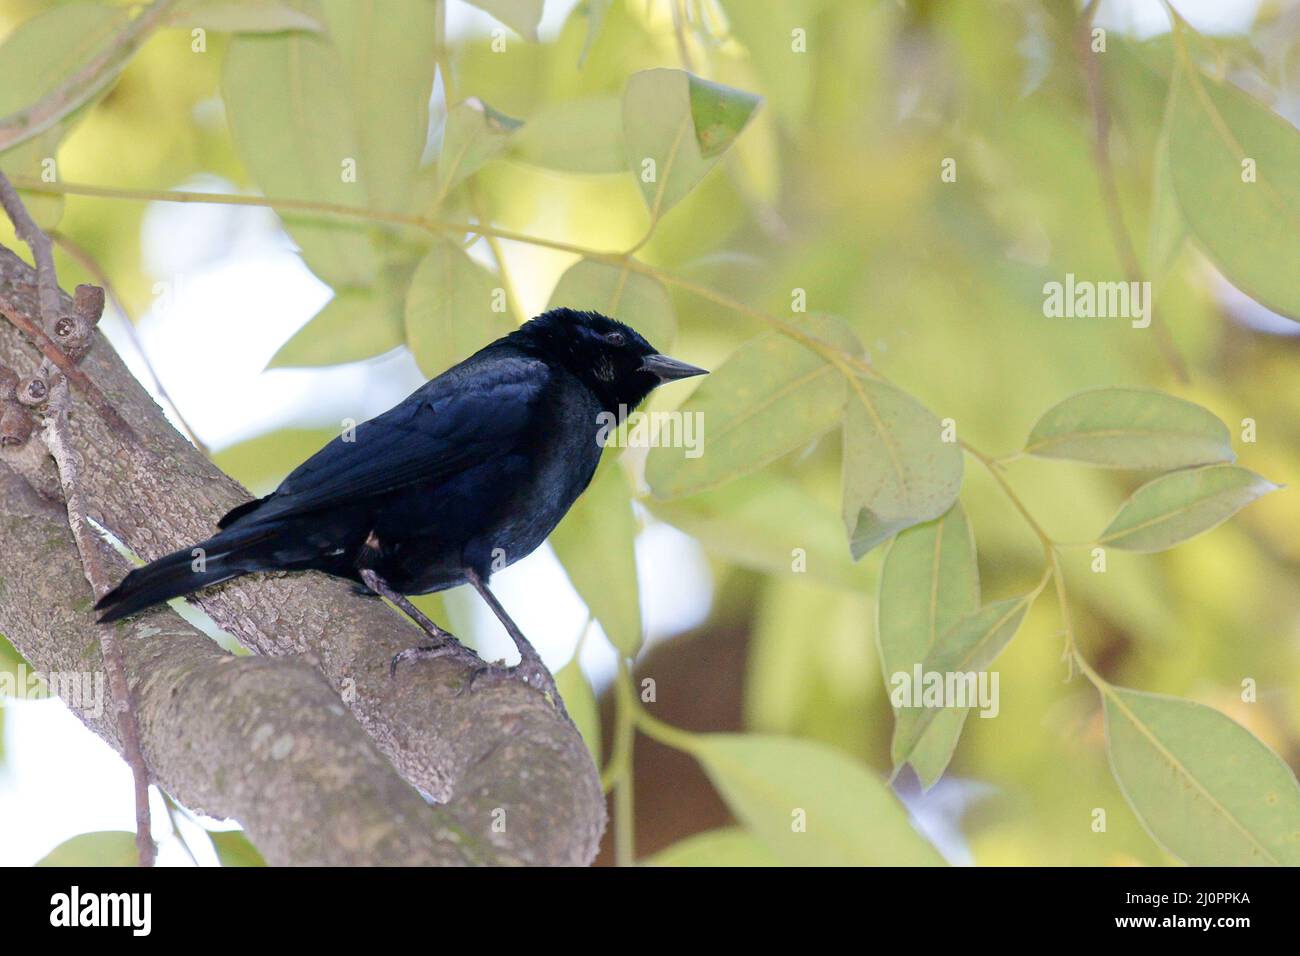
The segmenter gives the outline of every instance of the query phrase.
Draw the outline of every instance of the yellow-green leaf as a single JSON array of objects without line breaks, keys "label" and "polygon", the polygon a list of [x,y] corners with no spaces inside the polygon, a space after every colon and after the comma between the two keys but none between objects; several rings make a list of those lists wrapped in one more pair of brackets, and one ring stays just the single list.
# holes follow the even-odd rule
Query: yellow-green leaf
[{"label": "yellow-green leaf", "polygon": [[1247,730],[1214,709],[1186,700],[1109,686],[1103,688],[1108,748],[1113,771],[1130,805],[1155,840],[1173,854],[1192,866],[1300,865],[1300,787],[1286,763]]},{"label": "yellow-green leaf", "polygon": [[866,582],[864,565],[853,562],[844,547],[843,525],[835,505],[817,498],[802,486],[779,475],[762,473],[737,479],[723,488],[706,491],[688,498],[663,501],[655,499],[647,503],[654,515],[698,539],[710,553],[733,563],[765,573],[788,574],[798,568],[812,578],[843,587],[860,588]]},{"label": "yellow-green leaf", "polygon": [[579,69],[583,66],[599,34],[612,4],[612,0],[587,0],[584,12],[588,20],[588,26],[582,50],[578,61]]},{"label": "yellow-green leaf", "polygon": [[598,311],[631,326],[660,351],[666,351],[675,337],[676,322],[671,299],[666,289],[657,279],[631,270],[595,260],[584,259],[577,262],[562,275],[552,294],[549,308],[562,307]]},{"label": "yellow-green leaf", "polygon": [[[898,535],[888,549],[881,572],[878,605],[877,641],[887,688],[895,674],[912,675],[914,665],[924,662],[941,637],[959,620],[979,608],[980,589],[974,536],[959,501],[940,519],[909,528]],[[957,745],[969,708],[948,708],[937,714],[931,727],[919,739],[907,757],[926,789],[940,779]],[[906,728],[900,715],[905,712],[896,709],[892,751],[896,767],[901,766]]]},{"label": "yellow-green leaf", "polygon": [[128,831],[100,831],[81,834],[61,843],[35,865],[43,867],[129,867],[138,865],[138,853],[136,845],[136,834]]},{"label": "yellow-green leaf", "polygon": [[[747,0],[724,0],[723,6],[732,32],[746,48],[763,82],[763,88],[781,120],[792,128],[809,120],[808,107],[812,95],[816,64],[807,51],[808,33],[814,29],[820,0],[787,0],[771,5],[756,4]],[[803,31],[804,49],[797,49],[795,30]]]},{"label": "yellow-green leaf", "polygon": [[1211,412],[1191,402],[1156,391],[1124,388],[1108,388],[1088,391],[1071,396],[1045,412],[1032,429],[1025,446],[1025,453],[1039,457],[1070,460],[1104,467],[1173,469],[1234,459],[1228,427]]},{"label": "yellow-green leaf", "polygon": [[[937,675],[947,686],[949,675],[964,675],[964,693],[978,692],[978,674],[988,668],[1015,635],[1032,601],[1033,594],[994,602],[964,616],[942,633],[921,664],[922,682],[930,675]],[[920,742],[941,715],[952,709],[939,706],[926,706],[923,686],[915,687],[914,674],[907,674],[908,684],[912,693],[910,700],[900,694],[900,687],[891,687],[891,700],[899,703],[894,740],[895,763],[909,762]],[[972,674],[976,682],[972,688],[970,681]]]},{"label": "yellow-green leaf", "polygon": [[[654,447],[647,457],[646,478],[656,497],[672,498],[708,490],[754,470],[807,444],[840,423],[845,385],[842,374],[815,352],[785,336],[773,332],[746,343],[709,375],[681,408],[682,414],[699,414],[704,424],[702,453],[692,459],[681,448]],[[845,326],[826,317],[809,317],[808,330],[848,351],[859,351],[851,332]]]},{"label": "yellow-green leaf", "polygon": [[555,170],[578,173],[617,173],[627,169],[623,148],[622,117],[620,103],[615,96],[575,99],[543,104],[518,131],[510,145],[512,156],[520,161]]},{"label": "yellow-green leaf", "polygon": [[472,5],[485,11],[526,39],[532,42],[538,42],[538,29],[543,13],[545,0],[466,0]]},{"label": "yellow-green leaf", "polygon": [[[232,38],[226,55],[223,78],[223,96],[233,137],[247,168],[265,195],[363,208],[368,204],[365,187],[360,184],[360,160],[344,64],[326,36],[298,32],[263,35],[240,34]],[[310,268],[333,288],[369,287],[376,279],[379,261],[362,224],[320,214],[285,212],[280,215]],[[355,182],[347,175],[354,165],[358,172]]]},{"label": "yellow-green leaf", "polygon": [[614,646],[625,656],[634,657],[643,642],[634,546],[637,528],[627,481],[621,468],[611,455],[605,465],[599,468],[591,483],[552,534],[550,540],[573,585]]},{"label": "yellow-green leaf", "polygon": [[708,81],[690,73],[689,80],[690,106],[697,144],[702,158],[711,160],[726,151],[745,127],[762,100],[760,96]]},{"label": "yellow-green leaf", "polygon": [[672,867],[768,867],[781,865],[777,857],[754,835],[739,827],[728,827],[703,832],[683,839],[645,860],[642,865]]},{"label": "yellow-green leaf", "polygon": [[0,45],[0,133],[0,152],[7,151],[44,133],[60,128],[69,115],[105,93],[126,61],[118,62],[114,69],[99,72],[94,83],[74,85],[61,100],[36,118],[15,116],[58,89],[77,74],[80,69],[107,50],[130,21],[131,14],[128,8],[91,3],[70,3],[54,6],[23,21]]},{"label": "yellow-green leaf", "polygon": [[634,173],[652,217],[658,218],[697,185],[745,127],[761,99],[747,92],[704,81],[684,71],[661,68],[637,72],[628,80],[623,99],[624,150],[628,168]]},{"label": "yellow-green leaf", "polygon": [[325,0],[323,7],[330,36],[342,60],[360,153],[356,174],[373,210],[410,213],[416,176],[428,135],[429,107],[436,69],[436,58],[431,39],[436,33],[438,6],[425,0],[384,0],[383,4],[357,3],[352,0]]},{"label": "yellow-green leaf", "polygon": [[[125,60],[116,69],[105,71],[98,83],[73,88],[63,102],[34,121],[17,122],[17,115],[61,87],[93,58],[100,55],[129,22],[129,9],[85,3],[70,3],[48,9],[25,20],[0,45],[0,122],[0,171],[47,180],[57,171],[54,162],[62,139],[74,121],[73,113],[102,96],[109,90]],[[63,196],[22,191],[23,201],[36,223],[45,230],[55,227],[61,218],[64,206]]]},{"label": "yellow-green leaf", "polygon": [[854,375],[846,387],[843,429],[843,514],[853,557],[857,559],[904,528],[940,516],[951,507],[960,489],[963,470],[963,455],[957,441],[945,441],[940,421],[915,399],[891,385],[866,376]]},{"label": "yellow-green leaf", "polygon": [[406,340],[424,375],[433,377],[513,329],[514,325],[505,311],[505,296],[495,277],[452,242],[439,239],[419,264],[412,279],[407,299],[405,318]]},{"label": "yellow-green leaf", "polygon": [[268,368],[325,366],[371,358],[404,344],[404,327],[401,311],[397,306],[371,291],[345,289],[338,293],[302,328],[279,349],[268,364]]},{"label": "yellow-green leaf", "polygon": [[1150,219],[1147,248],[1147,272],[1155,281],[1163,278],[1176,259],[1187,238],[1187,227],[1180,211],[1172,180],[1170,161],[1168,118],[1157,143],[1154,162]]},{"label": "yellow-green leaf", "polygon": [[248,839],[244,832],[239,830],[229,831],[207,831],[222,867],[263,867],[267,865],[261,854]]},{"label": "yellow-green leaf", "polygon": [[1183,60],[1176,66],[1170,88],[1170,171],[1182,216],[1199,244],[1234,285],[1275,311],[1300,321],[1300,287],[1295,280],[1300,258],[1300,132],[1262,103],[1228,83],[1218,83]]},{"label": "yellow-green leaf", "polygon": [[738,819],[783,861],[794,865],[942,865],[944,861],[936,849],[913,828],[904,808],[885,783],[852,759],[821,743],[787,737],[746,734],[712,734],[698,737],[691,750]]},{"label": "yellow-green leaf", "polygon": [[1124,503],[1097,541],[1103,545],[1139,552],[1153,552],[1167,549],[1215,528],[1245,506],[1280,487],[1245,468],[1223,464],[1175,472],[1158,477],[1138,488]]},{"label": "yellow-green leaf", "polygon": [[273,431],[222,449],[214,453],[213,461],[221,470],[256,494],[267,494],[295,467],[339,435],[339,431],[324,429],[277,429]]},{"label": "yellow-green leaf", "polygon": [[503,152],[520,126],[521,122],[493,109],[478,98],[470,98],[458,104],[449,112],[444,129],[442,147],[437,168],[437,196],[435,205],[441,202],[454,188],[484,165],[487,161]]},{"label": "yellow-green leaf", "polygon": [[597,701],[593,690],[575,655],[568,664],[555,674],[557,688],[568,712],[598,766],[601,759],[601,728]]},{"label": "yellow-green leaf", "polygon": [[174,8],[167,18],[168,25],[190,28],[198,27],[219,32],[242,33],[269,33],[299,30],[313,32],[320,32],[324,27],[319,20],[284,0],[186,0]]}]

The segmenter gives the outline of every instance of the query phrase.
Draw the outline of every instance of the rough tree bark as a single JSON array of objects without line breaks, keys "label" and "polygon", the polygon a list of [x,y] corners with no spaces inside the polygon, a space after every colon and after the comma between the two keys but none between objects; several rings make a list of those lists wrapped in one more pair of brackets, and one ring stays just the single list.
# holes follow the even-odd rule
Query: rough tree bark
[{"label": "rough tree bark", "polygon": [[[313,573],[252,575],[206,590],[196,603],[259,658],[231,658],[165,608],[123,622],[121,636],[147,756],[157,782],[183,802],[209,813],[237,818],[272,863],[491,863],[588,864],[595,855],[606,818],[596,769],[577,731],[541,695],[522,685],[502,684],[462,694],[469,672],[451,659],[422,662],[389,679],[388,662],[395,652],[419,642],[422,632],[379,600],[356,595],[346,582]],[[92,516],[139,556],[150,559],[210,536],[217,517],[249,496],[175,432],[99,332],[81,368],[137,433],[139,444],[125,442],[74,390],[68,432],[85,465],[80,472]],[[50,502],[31,489],[51,487],[30,447],[0,449],[0,629],[39,671],[94,670],[98,651],[90,596],[61,502]],[[39,315],[34,272],[21,259],[0,247],[0,312]],[[8,321],[0,322],[0,363],[28,375],[40,360],[32,345]],[[78,716],[113,745],[118,744],[113,728],[83,712]],[[428,808],[397,774],[440,803]]]}]

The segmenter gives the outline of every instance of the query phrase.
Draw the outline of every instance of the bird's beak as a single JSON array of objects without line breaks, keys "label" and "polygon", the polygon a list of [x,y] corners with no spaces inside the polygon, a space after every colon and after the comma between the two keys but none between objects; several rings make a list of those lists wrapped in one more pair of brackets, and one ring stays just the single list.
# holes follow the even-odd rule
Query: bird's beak
[{"label": "bird's beak", "polygon": [[645,357],[639,370],[652,373],[662,382],[666,382],[701,375],[708,374],[707,370],[693,366],[665,355],[656,353]]}]

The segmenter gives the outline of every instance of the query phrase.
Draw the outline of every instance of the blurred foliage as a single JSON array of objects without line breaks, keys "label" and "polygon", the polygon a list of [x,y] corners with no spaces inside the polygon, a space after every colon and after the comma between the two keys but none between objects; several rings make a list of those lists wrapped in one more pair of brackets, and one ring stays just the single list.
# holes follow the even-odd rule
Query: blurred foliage
[{"label": "blurred foliage", "polygon": [[[581,0],[554,38],[536,39],[543,0],[474,0],[507,27],[448,39],[436,1],[190,0],[90,107],[0,157],[0,169],[38,178],[57,142],[57,181],[36,194],[44,218],[93,253],[136,315],[151,303],[136,241],[145,194],[211,174],[279,202],[285,230],[336,297],[279,351],[272,366],[328,366],[407,347],[431,376],[524,318],[524,301],[608,310],[713,374],[696,388],[657,392],[649,408],[704,413],[705,454],[688,459],[679,447],[609,453],[593,488],[557,531],[553,544],[605,636],[627,657],[642,645],[632,544],[640,522],[665,521],[697,538],[720,587],[756,573],[746,601],[720,602],[708,627],[746,630],[748,670],[713,675],[719,685],[743,683],[745,733],[697,735],[660,723],[621,668],[611,763],[619,859],[633,861],[629,750],[638,731],[698,758],[740,826],[700,834],[648,859],[659,864],[940,861],[908,822],[889,780],[918,812],[955,814],[974,860],[980,864],[1297,863],[1300,854],[1300,703],[1300,499],[1285,489],[1300,465],[1299,331],[1300,141],[1294,128],[1300,36],[1293,10],[1267,2],[1241,34],[1210,38],[1183,22],[1148,40],[1089,30],[1066,0],[832,3],[827,0]],[[67,75],[71,33],[91,43],[122,6],[9,2],[0,20],[0,114],[23,108]],[[1002,692],[995,721],[940,706],[892,712],[888,678],[901,670],[981,670],[996,661]],[[216,462],[260,494],[334,433],[285,429],[218,452]],[[1151,281],[1149,328],[1129,318],[1049,317],[1049,283]],[[559,672],[562,689],[594,754],[601,751],[592,687],[574,662]],[[76,181],[115,188],[117,197],[62,195]],[[91,279],[74,261],[59,259],[64,285]]]}]

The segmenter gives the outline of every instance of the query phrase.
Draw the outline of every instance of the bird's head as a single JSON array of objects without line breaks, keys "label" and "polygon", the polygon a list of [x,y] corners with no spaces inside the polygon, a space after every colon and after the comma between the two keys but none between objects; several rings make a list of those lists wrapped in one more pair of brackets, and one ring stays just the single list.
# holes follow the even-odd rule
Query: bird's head
[{"label": "bird's head", "polygon": [[707,371],[661,354],[637,332],[628,326],[598,313],[559,308],[543,313],[522,326],[514,335],[526,343],[529,350],[561,365],[589,387],[597,396],[605,409],[615,413],[621,405],[634,409],[656,387],[666,382],[703,374]]}]

